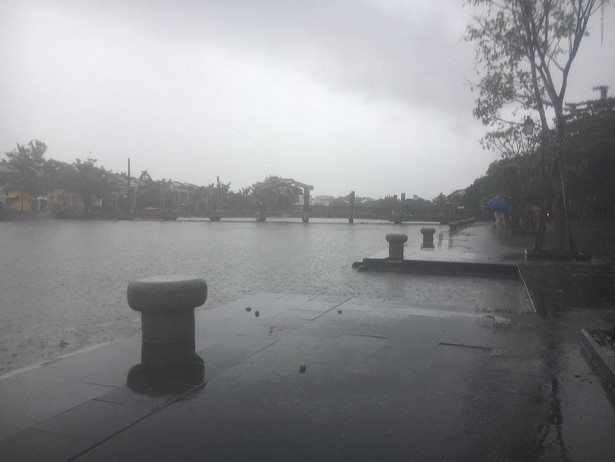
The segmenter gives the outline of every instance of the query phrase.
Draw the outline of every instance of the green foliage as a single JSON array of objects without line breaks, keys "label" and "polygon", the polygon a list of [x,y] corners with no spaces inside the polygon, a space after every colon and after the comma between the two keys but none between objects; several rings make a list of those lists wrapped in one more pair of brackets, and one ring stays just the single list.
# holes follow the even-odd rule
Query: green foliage
[{"label": "green foliage", "polygon": [[[496,183],[500,189],[504,189],[507,191],[489,191],[488,196],[499,194],[504,194],[511,197],[513,205],[514,220],[518,221],[524,211],[529,211],[531,206],[541,202],[538,192],[538,187],[542,179],[542,174],[544,170],[544,157],[538,147],[539,141],[537,133],[526,134],[521,126],[517,124],[505,124],[499,123],[500,130],[489,132],[481,142],[484,148],[499,155],[502,159],[508,161],[490,165],[490,169],[494,177],[500,177],[501,183]],[[524,221],[529,222],[527,216]]]},{"label": "green foliage", "polygon": [[11,186],[22,189],[30,193],[34,198],[44,194],[47,189],[46,178],[49,173],[53,169],[53,165],[47,166],[47,162],[44,157],[47,150],[47,145],[39,140],[32,140],[26,145],[17,144],[16,149],[5,153],[8,160],[4,161],[15,173],[11,180]]},{"label": "green foliage", "polygon": [[229,191],[226,201],[226,208],[234,210],[246,210],[253,206],[254,202],[253,187],[245,187],[240,189],[236,192],[232,191]]},{"label": "green foliage", "polygon": [[141,174],[139,178],[140,182],[134,191],[135,196],[134,201],[136,211],[142,211],[149,207],[160,208],[161,199],[161,193],[165,188],[166,182],[164,179],[160,181],[153,181],[148,173],[145,169]]},{"label": "green foliage", "polygon": [[83,201],[85,213],[89,213],[93,198],[102,198],[117,189],[118,185],[114,176],[104,168],[96,166],[97,159],[87,158],[86,160],[76,159],[72,165],[62,169],[61,176],[59,183],[66,189],[80,194]]},{"label": "green foliage", "polygon": [[613,177],[615,170],[615,98],[608,98],[568,105],[567,109],[566,118],[569,128],[564,147],[564,155],[566,159],[569,194],[574,212],[580,217],[611,218],[615,216],[615,183]]},{"label": "green foliage", "polygon": [[62,187],[61,182],[62,177],[62,173],[68,166],[68,164],[52,159],[48,159],[43,167],[43,170],[45,182],[45,191],[42,193],[44,194]]},{"label": "green foliage", "polygon": [[203,206],[205,210],[210,212],[223,210],[227,206],[228,198],[231,193],[230,188],[231,182],[225,183],[220,180],[219,175],[216,178],[216,183],[210,183],[209,185],[198,188],[195,194],[194,205],[198,204]]},{"label": "green foliage", "polygon": [[[534,158],[538,157],[536,153],[532,153],[516,158],[506,158],[498,160],[490,164],[485,176],[476,179],[472,185],[466,189],[464,204],[474,210],[480,210],[487,200],[497,195],[510,197],[512,201],[512,212],[517,220],[531,206],[539,203],[541,190],[538,182],[525,183],[521,173],[521,165],[533,162]],[[537,174],[541,171],[537,169]]]},{"label": "green foliage", "polygon": [[[563,155],[566,165],[566,176],[568,183],[568,199],[572,214],[577,218],[615,218],[615,183],[612,179],[615,171],[615,98],[606,98],[600,100],[568,105],[565,116],[569,129],[562,148]],[[513,200],[513,211],[521,215],[528,210],[528,206],[539,205],[543,187],[542,181],[546,175],[547,165],[543,162],[544,158],[539,149],[535,151],[518,150],[518,154],[502,155],[502,159],[491,164],[485,176],[478,179],[466,190],[466,200],[468,205],[474,208],[486,199],[495,195],[509,195]],[[509,142],[503,134],[503,138],[495,137],[490,141]]]},{"label": "green foliage", "polygon": [[508,1],[486,0],[468,0],[469,4],[475,7],[478,13],[466,30],[466,40],[475,43],[479,82],[472,86],[479,91],[473,114],[486,125],[491,125],[503,119],[503,112],[532,109],[538,111],[545,135],[548,127],[546,109],[552,106],[556,117],[556,130],[560,130],[562,112],[569,74],[583,37],[587,34],[587,27],[590,17],[609,0],[512,0]]},{"label": "green foliage", "polygon": [[[542,204],[548,206],[548,201],[554,202],[555,216],[565,218],[556,222],[556,250],[575,250],[569,227],[564,225],[569,219],[568,206],[569,202],[565,185],[565,168],[561,154],[562,145],[566,130],[563,110],[566,91],[571,68],[583,38],[587,33],[588,20],[599,8],[603,7],[609,0],[467,0],[479,12],[466,30],[466,40],[476,43],[476,57],[480,79],[472,88],[479,90],[473,114],[486,125],[494,125],[520,110],[537,111],[540,119],[542,152],[550,159],[553,168],[550,168]],[[534,250],[540,250],[544,228],[540,227]],[[553,110],[555,125],[553,129],[549,129],[548,110]],[[553,174],[556,170],[559,176],[558,181],[554,182]],[[551,188],[558,191],[555,195],[551,195]]]},{"label": "green foliage", "polygon": [[439,210],[443,208],[446,204],[446,197],[441,191],[432,201],[434,205]]}]

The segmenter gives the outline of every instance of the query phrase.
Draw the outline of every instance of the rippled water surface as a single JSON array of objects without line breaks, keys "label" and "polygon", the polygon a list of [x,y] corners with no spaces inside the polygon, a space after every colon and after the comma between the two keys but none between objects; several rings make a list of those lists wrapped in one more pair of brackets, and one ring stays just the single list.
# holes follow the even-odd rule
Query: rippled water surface
[{"label": "rippled water surface", "polygon": [[116,222],[43,220],[30,222],[0,222],[0,373],[61,354],[83,346],[136,334],[139,330],[138,314],[130,311],[125,300],[128,280],[158,274],[189,274],[204,277],[209,284],[209,297],[203,309],[238,298],[247,293],[265,291],[308,294],[334,294],[381,299],[407,298],[425,304],[465,303],[481,309],[480,285],[469,280],[459,288],[464,294],[451,294],[443,279],[393,274],[360,273],[350,267],[353,262],[386,250],[386,233],[401,232],[409,235],[408,248],[420,248],[420,225],[362,224],[349,225],[343,221],[304,224],[299,222],[155,222]]}]

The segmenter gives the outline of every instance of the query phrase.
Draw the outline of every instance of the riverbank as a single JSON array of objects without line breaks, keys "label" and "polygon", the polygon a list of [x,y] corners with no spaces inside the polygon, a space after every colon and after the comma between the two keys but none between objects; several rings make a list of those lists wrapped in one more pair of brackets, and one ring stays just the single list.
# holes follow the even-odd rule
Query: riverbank
[{"label": "riverbank", "polygon": [[25,211],[25,212],[11,210],[9,209],[4,209],[2,218],[0,221],[4,221],[9,222],[16,221],[20,222],[25,221],[35,221],[48,220],[52,218],[48,213],[44,212]]}]

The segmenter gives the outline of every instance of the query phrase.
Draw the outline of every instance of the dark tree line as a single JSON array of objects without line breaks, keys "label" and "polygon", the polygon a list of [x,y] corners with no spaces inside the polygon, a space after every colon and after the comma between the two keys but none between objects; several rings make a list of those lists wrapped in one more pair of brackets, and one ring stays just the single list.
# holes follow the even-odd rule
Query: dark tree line
[{"label": "dark tree line", "polygon": [[116,176],[103,168],[96,165],[97,160],[92,158],[77,159],[71,164],[44,158],[48,147],[44,142],[37,140],[31,140],[27,145],[18,144],[14,150],[5,153],[7,157],[0,162],[12,172],[7,181],[5,187],[17,189],[28,193],[34,198],[45,196],[48,192],[60,189],[77,192],[82,196],[84,207],[87,213],[93,197],[100,197],[117,188],[118,184]]},{"label": "dark tree line", "polygon": [[[607,98],[605,93],[602,99],[567,105],[563,116],[568,128],[560,149],[567,189],[567,204],[571,219],[615,219],[615,184],[612,180],[615,174],[615,98]],[[466,191],[466,204],[478,211],[487,198],[497,195],[506,195],[511,197],[513,201],[512,215],[515,223],[531,223],[534,215],[533,208],[542,207],[550,165],[539,144],[532,149],[513,155],[507,155],[511,150],[500,152],[494,144],[501,143],[510,143],[510,139],[495,140],[491,139],[488,144],[489,149],[500,154],[501,158],[490,165],[486,175],[476,180]],[[551,189],[547,202],[551,204],[556,202],[557,189]]]},{"label": "dark tree line", "polygon": [[[541,202],[542,208],[554,207],[555,231],[554,250],[576,251],[569,224],[570,206],[569,192],[566,187],[568,170],[565,147],[568,129],[565,114],[565,98],[572,67],[584,37],[588,34],[588,25],[592,16],[607,4],[609,0],[515,0],[505,1],[483,0],[468,0],[469,4],[475,7],[475,15],[466,32],[466,39],[475,44],[478,80],[471,88],[477,92],[473,114],[483,122],[501,132],[520,122],[513,120],[518,112],[538,118],[538,129],[542,155],[547,166],[547,177],[543,183],[545,188]],[[534,251],[540,251],[545,221],[541,218]]]}]

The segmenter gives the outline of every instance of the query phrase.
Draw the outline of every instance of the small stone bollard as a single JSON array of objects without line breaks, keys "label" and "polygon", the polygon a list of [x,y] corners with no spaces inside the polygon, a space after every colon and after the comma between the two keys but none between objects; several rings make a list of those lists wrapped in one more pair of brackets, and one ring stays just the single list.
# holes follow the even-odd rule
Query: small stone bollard
[{"label": "small stone bollard", "polygon": [[200,278],[181,276],[157,276],[129,282],[127,293],[128,304],[133,310],[141,312],[142,336],[141,365],[146,368],[161,370],[170,369],[183,363],[193,361],[195,356],[195,322],[194,309],[204,303],[207,297],[207,284],[205,280]]},{"label": "small stone bollard", "polygon": [[389,244],[389,260],[402,261],[403,259],[403,250],[404,244],[407,240],[408,236],[404,234],[387,234],[386,239]]},{"label": "small stone bollard", "polygon": [[421,249],[434,249],[433,236],[436,232],[435,228],[421,228],[420,232],[423,236],[423,241],[421,247]]}]

